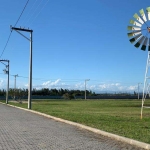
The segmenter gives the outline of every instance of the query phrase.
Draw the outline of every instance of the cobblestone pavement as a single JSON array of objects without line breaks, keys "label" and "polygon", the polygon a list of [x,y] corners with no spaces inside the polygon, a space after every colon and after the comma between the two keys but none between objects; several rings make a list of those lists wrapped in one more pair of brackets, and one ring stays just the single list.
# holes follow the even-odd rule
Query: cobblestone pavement
[{"label": "cobblestone pavement", "polygon": [[140,150],[142,149],[131,145],[116,141],[106,137],[92,133],[87,131],[64,123],[58,122],[48,118],[29,112],[8,106],[6,105],[0,104],[0,150]]}]

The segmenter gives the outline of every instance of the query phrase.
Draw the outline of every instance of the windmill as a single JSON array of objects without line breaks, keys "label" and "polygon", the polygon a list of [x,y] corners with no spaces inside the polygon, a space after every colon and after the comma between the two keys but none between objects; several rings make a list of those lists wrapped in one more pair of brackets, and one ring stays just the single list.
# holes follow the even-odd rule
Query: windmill
[{"label": "windmill", "polygon": [[149,96],[150,98],[150,75],[149,71],[150,67],[150,26],[148,24],[150,21],[150,7],[147,7],[145,13],[143,9],[140,10],[138,14],[136,12],[133,17],[134,19],[135,20],[130,20],[130,26],[127,27],[127,28],[129,32],[127,33],[129,38],[129,41],[137,48],[139,48],[144,51],[148,50],[148,54],[146,67],[144,83],[143,92],[142,102],[141,111],[141,120],[142,118],[143,108],[150,108],[150,106],[144,106],[144,102],[145,102],[147,96]]}]

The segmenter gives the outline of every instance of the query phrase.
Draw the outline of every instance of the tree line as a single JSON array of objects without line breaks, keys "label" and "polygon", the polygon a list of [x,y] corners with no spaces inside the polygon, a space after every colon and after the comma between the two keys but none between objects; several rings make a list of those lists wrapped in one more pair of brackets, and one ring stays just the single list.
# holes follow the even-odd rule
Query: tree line
[{"label": "tree line", "polygon": [[[80,97],[82,97],[82,99],[85,95],[85,91],[83,90],[77,90],[61,89],[63,88],[59,89],[55,89],[57,88],[52,89],[46,88],[38,89],[34,88],[32,91],[32,95],[35,96],[56,96],[61,97],[65,99],[72,99]],[[97,97],[98,98],[105,97],[103,98],[107,97],[111,97],[116,96],[116,97],[121,96],[127,97],[130,96],[137,95],[137,94],[135,91],[134,94],[126,93],[110,93],[104,92],[106,93],[97,94],[94,92],[87,90],[86,91],[86,96],[92,97],[93,96]],[[28,89],[16,89],[10,88],[9,91],[9,97],[11,97],[13,99],[21,99],[28,96]],[[4,89],[0,89],[0,96],[5,96],[6,94],[6,90]]]},{"label": "tree line", "polygon": [[[83,90],[75,90],[61,89],[63,88],[59,89],[51,89],[47,88],[37,89],[34,88],[32,91],[32,95],[35,96],[61,96],[66,99],[73,99],[77,96],[83,96],[85,95],[85,91]],[[14,99],[21,99],[26,96],[28,95],[28,89],[16,89],[10,88],[9,91],[9,97],[13,98]],[[86,91],[86,95],[89,96],[94,96],[95,94],[94,92],[87,90]],[[5,96],[6,94],[6,90],[2,89],[0,89],[0,96]]]}]

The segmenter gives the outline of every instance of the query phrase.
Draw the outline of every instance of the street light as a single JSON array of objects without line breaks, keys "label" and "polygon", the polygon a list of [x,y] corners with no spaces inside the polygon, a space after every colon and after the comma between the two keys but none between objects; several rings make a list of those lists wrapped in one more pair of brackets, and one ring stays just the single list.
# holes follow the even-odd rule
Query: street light
[{"label": "street light", "polygon": [[18,73],[17,75],[13,75],[15,79],[14,84],[14,99],[15,101],[15,97],[16,87],[16,77],[18,77]]},{"label": "street light", "polygon": [[86,82],[90,80],[91,79],[86,79],[85,82],[85,101],[86,99]]},{"label": "street light", "polygon": [[139,85],[143,83],[138,83],[138,101],[139,99]]}]

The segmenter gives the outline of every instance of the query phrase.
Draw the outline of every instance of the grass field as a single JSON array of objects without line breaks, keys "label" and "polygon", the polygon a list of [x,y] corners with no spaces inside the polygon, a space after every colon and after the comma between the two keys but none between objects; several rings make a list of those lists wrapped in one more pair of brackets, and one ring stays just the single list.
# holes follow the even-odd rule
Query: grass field
[{"label": "grass field", "polygon": [[[102,130],[133,139],[148,143],[150,143],[150,109],[144,109],[143,114],[143,118],[141,121],[140,116],[141,104],[141,100],[87,100],[73,100],[68,101],[62,100],[45,100],[41,101],[33,101],[32,105],[32,109],[41,112],[54,116],[69,120],[93,127]],[[21,107],[27,108],[27,103],[20,104],[18,103],[10,102],[10,104],[12,104]],[[147,101],[148,104],[150,101]]]}]

